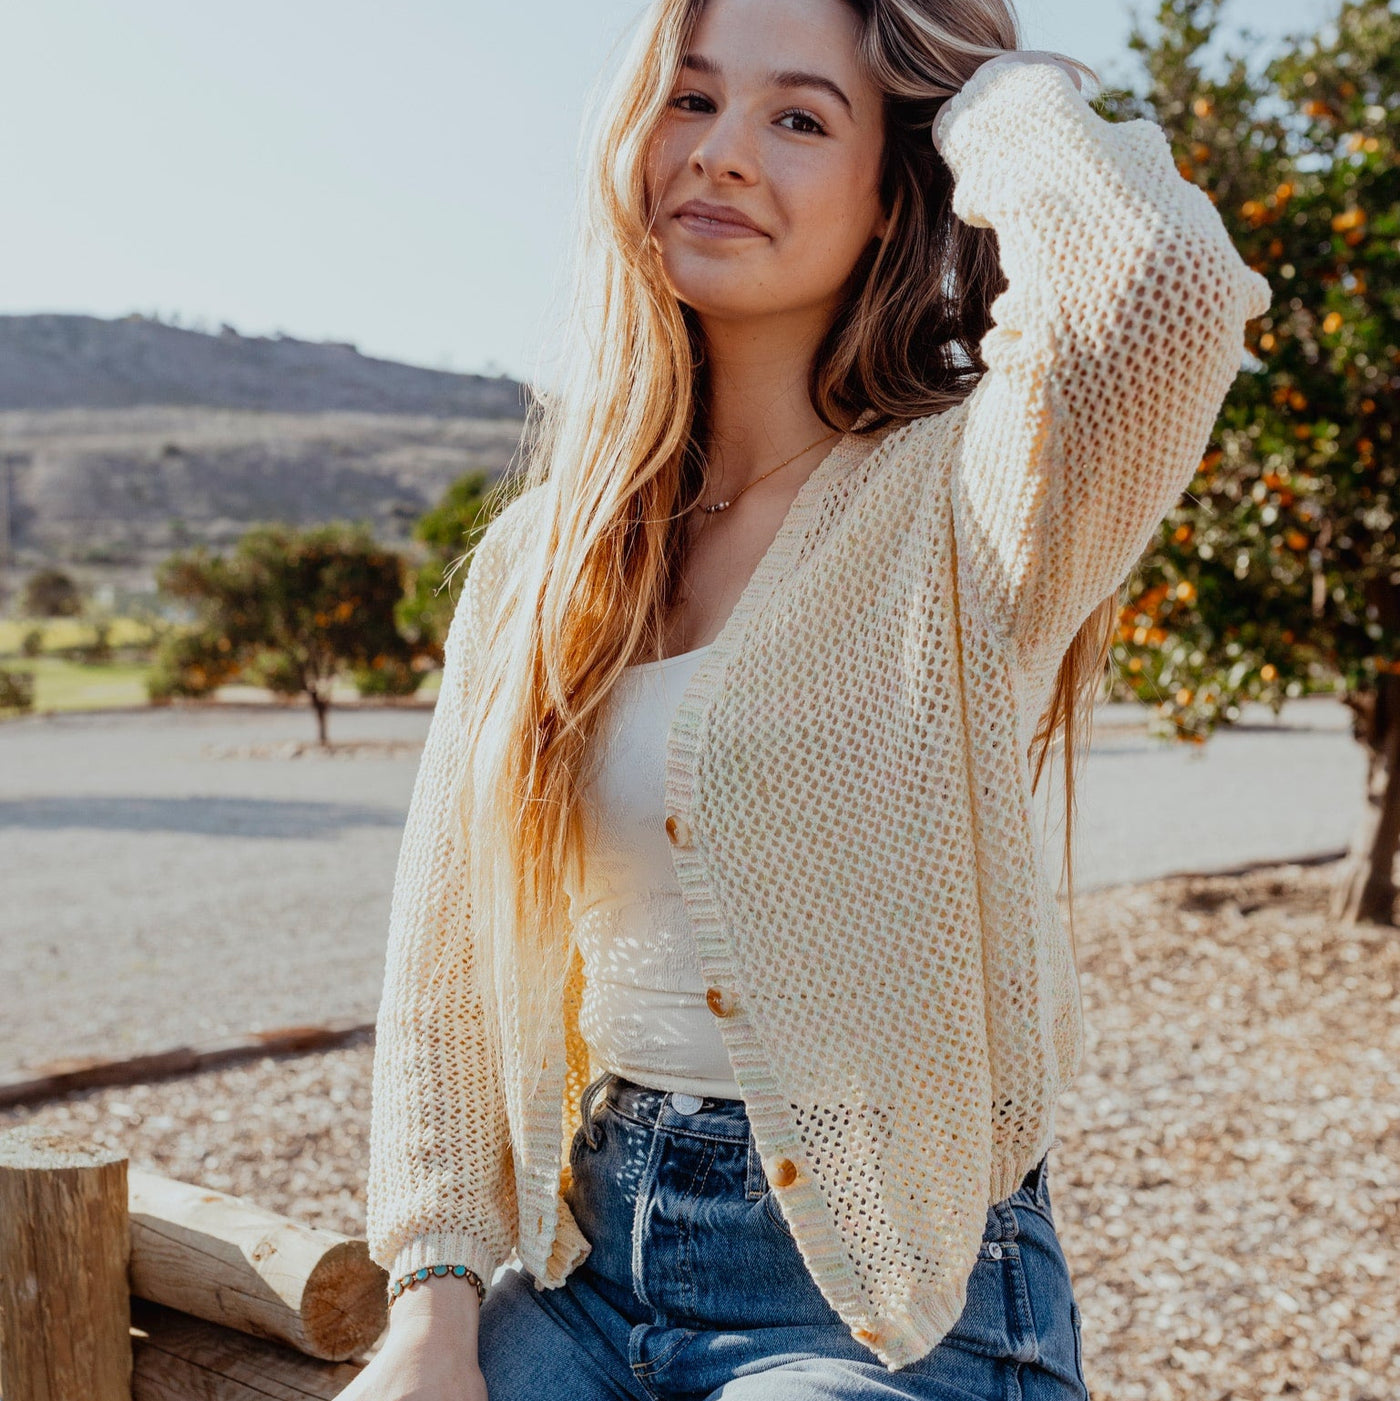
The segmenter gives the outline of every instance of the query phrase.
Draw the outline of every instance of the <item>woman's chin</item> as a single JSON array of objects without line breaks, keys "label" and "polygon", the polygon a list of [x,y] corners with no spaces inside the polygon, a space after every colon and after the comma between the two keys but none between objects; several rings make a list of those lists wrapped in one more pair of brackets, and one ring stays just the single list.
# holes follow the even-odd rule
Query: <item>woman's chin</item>
[{"label": "woman's chin", "polygon": [[755,298],[755,290],[770,291],[749,267],[741,271],[736,267],[727,269],[724,276],[676,276],[668,273],[668,281],[678,301],[705,315],[728,319],[744,318],[769,314],[782,308],[774,306],[772,297]]}]

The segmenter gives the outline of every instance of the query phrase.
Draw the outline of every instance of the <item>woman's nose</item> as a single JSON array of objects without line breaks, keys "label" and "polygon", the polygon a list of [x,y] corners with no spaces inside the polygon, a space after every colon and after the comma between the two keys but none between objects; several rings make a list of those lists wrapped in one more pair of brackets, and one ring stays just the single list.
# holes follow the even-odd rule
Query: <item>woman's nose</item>
[{"label": "woman's nose", "polygon": [[713,178],[735,177],[741,180],[752,180],[756,176],[757,160],[752,135],[741,120],[727,120],[722,116],[713,123],[692,149],[691,164],[693,168]]}]

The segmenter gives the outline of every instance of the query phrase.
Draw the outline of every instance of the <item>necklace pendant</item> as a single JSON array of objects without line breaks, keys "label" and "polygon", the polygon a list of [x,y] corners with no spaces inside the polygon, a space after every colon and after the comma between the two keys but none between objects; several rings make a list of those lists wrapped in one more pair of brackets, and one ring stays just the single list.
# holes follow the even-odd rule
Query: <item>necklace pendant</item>
[{"label": "necklace pendant", "polygon": [[703,506],[700,509],[705,513],[715,513],[728,508],[732,502],[724,501]]}]

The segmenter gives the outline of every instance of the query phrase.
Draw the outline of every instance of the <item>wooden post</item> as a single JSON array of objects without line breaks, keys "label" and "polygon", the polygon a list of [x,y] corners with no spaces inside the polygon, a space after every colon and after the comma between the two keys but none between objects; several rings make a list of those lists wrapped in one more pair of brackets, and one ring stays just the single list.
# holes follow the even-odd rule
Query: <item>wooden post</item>
[{"label": "wooden post", "polygon": [[235,1196],[137,1169],[129,1170],[129,1206],[131,1237],[130,1289],[137,1296],[255,1336],[282,1341],[312,1358],[342,1362],[371,1345],[387,1325],[387,1276],[369,1257],[366,1242],[302,1224]]},{"label": "wooden post", "polygon": [[36,1125],[24,1123],[0,1134],[0,1388],[6,1401],[131,1401],[132,1359],[128,1273],[130,1242],[126,1157]]}]

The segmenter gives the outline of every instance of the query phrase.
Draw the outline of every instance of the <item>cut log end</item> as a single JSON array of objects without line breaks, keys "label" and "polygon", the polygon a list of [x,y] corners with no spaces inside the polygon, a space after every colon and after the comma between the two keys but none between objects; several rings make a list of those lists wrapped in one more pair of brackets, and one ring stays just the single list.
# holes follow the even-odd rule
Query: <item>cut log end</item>
[{"label": "cut log end", "polygon": [[388,1325],[387,1273],[369,1258],[367,1242],[352,1238],[326,1252],[308,1278],[302,1300],[302,1320],[308,1342],[315,1350],[315,1355],[332,1360],[348,1359],[371,1345]]}]

